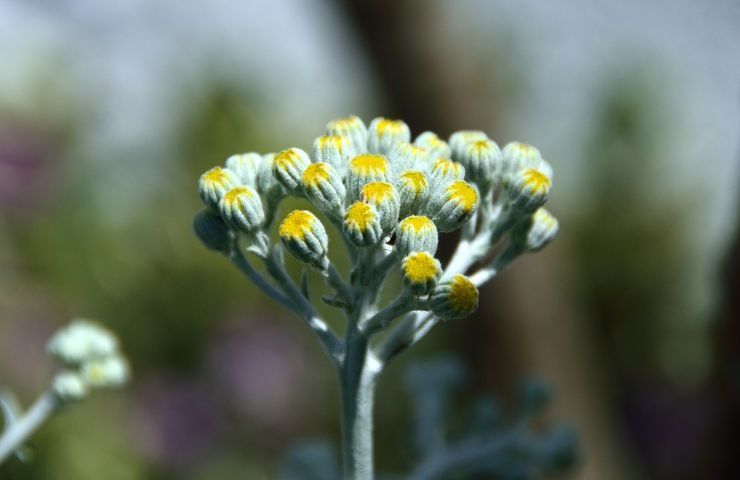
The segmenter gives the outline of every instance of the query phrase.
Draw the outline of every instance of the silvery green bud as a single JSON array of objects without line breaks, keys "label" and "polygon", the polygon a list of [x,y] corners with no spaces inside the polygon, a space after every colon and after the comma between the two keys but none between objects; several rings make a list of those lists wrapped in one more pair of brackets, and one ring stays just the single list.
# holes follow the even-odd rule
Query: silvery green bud
[{"label": "silvery green bud", "polygon": [[450,146],[445,141],[441,139],[434,133],[430,131],[426,131],[416,137],[414,144],[424,148],[429,152],[430,159],[434,160],[438,158],[450,158],[452,152]]},{"label": "silvery green bud", "polygon": [[465,173],[466,171],[462,164],[445,158],[439,158],[435,162],[430,175],[432,187],[431,190],[436,193],[440,193],[440,189],[456,180],[461,180],[465,178]]},{"label": "silvery green bud", "polygon": [[430,305],[432,312],[440,318],[446,320],[460,319],[469,316],[478,308],[479,292],[476,286],[472,283],[468,277],[459,274],[452,277],[452,278],[439,284],[429,296]]},{"label": "silvery green bud", "polygon": [[398,221],[400,208],[400,200],[397,192],[391,183],[383,182],[372,182],[365,185],[362,189],[360,195],[360,200],[363,202],[373,206],[378,213],[381,226],[386,233],[390,232],[396,225]]},{"label": "silvery green bud", "polygon": [[244,153],[230,156],[225,163],[226,168],[234,172],[240,180],[242,185],[246,185],[255,188],[257,185],[257,178],[260,166],[262,162],[262,156],[256,153]]},{"label": "silvery green bud", "polygon": [[526,250],[531,252],[535,252],[540,250],[550,243],[557,235],[559,228],[559,224],[558,220],[543,208],[539,208],[533,215],[523,222],[517,225],[512,232],[512,240],[523,245]]},{"label": "silvery green bud", "polygon": [[430,166],[430,159],[428,151],[424,148],[407,142],[399,142],[393,148],[389,155],[389,159],[394,172],[399,173],[408,170],[417,170],[428,171]]},{"label": "silvery green bud", "polygon": [[390,168],[387,160],[384,156],[369,154],[363,154],[355,157],[350,161],[347,177],[347,188],[351,200],[355,200],[359,198],[360,192],[366,183],[375,182],[383,182],[388,181],[390,174]]},{"label": "silvery green bud", "polygon": [[279,237],[287,249],[298,259],[324,271],[329,267],[329,261],[327,257],[328,249],[328,237],[324,226],[314,214],[305,210],[294,210],[283,220],[278,229]]},{"label": "silvery green bud", "polygon": [[322,211],[334,215],[340,215],[343,206],[346,193],[345,187],[337,170],[333,168],[329,163],[314,163],[308,166],[303,173],[301,180],[301,185],[307,198]]},{"label": "silvery green bud", "polygon": [[115,354],[118,348],[118,341],[115,335],[106,328],[89,320],[77,319],[67,326],[61,329],[54,334],[47,344],[48,353],[67,365],[77,365],[94,359],[106,357]]},{"label": "silvery green bud", "polygon": [[350,147],[349,158],[367,152],[367,129],[361,119],[357,116],[351,115],[351,116],[330,121],[327,125],[326,129],[327,135],[336,135],[344,137],[348,139]]},{"label": "silvery green bud", "polygon": [[401,269],[404,284],[413,294],[420,295],[428,293],[436,286],[442,271],[440,262],[427,252],[413,252],[403,258]]},{"label": "silvery green bud", "polygon": [[467,144],[474,141],[483,140],[487,140],[488,136],[484,132],[476,130],[461,130],[452,134],[449,139],[449,144],[452,154],[451,156],[453,160],[460,162]]},{"label": "silvery green bud", "polygon": [[248,234],[250,234],[261,228],[265,219],[265,216],[259,195],[254,189],[248,186],[243,186],[234,188],[227,192],[223,197],[219,205],[219,210],[224,221],[235,230]]},{"label": "silvery green bud", "polygon": [[262,157],[257,179],[257,189],[265,198],[270,203],[274,203],[278,200],[286,195],[285,189],[275,176],[273,172],[274,168],[275,153],[268,153]]},{"label": "silvery green bud", "polygon": [[230,247],[229,228],[220,216],[208,210],[203,210],[194,216],[193,225],[194,231],[203,244],[209,249],[221,252],[227,252]]},{"label": "silvery green bud", "polygon": [[306,152],[298,148],[290,148],[277,153],[273,162],[273,173],[275,177],[289,192],[295,193],[300,191],[301,187],[300,183],[302,175],[305,170],[311,163],[310,158]]},{"label": "silvery green bud", "polygon": [[398,143],[410,141],[410,131],[406,123],[400,120],[393,120],[380,117],[374,119],[370,124],[368,131],[368,152],[376,154],[389,155]]},{"label": "silvery green bud", "polygon": [[367,247],[377,244],[382,238],[383,229],[380,223],[380,218],[376,209],[369,204],[358,201],[349,207],[345,215],[343,223],[343,233],[349,239],[351,243],[359,247]]},{"label": "silvery green bud", "polygon": [[314,161],[317,163],[323,162],[330,165],[343,176],[346,171],[348,163],[353,154],[348,138],[338,135],[329,135],[316,138],[313,147]]},{"label": "silvery green bud", "polygon": [[201,175],[198,184],[198,192],[205,205],[214,211],[218,211],[218,206],[221,199],[226,192],[242,183],[235,173],[226,168],[214,167]]},{"label": "silvery green bud", "polygon": [[114,355],[105,358],[87,362],[83,365],[80,373],[85,383],[91,387],[100,388],[115,388],[124,385],[128,380],[130,375],[130,371],[128,363],[124,358],[119,355]]},{"label": "silvery green bud", "polygon": [[395,183],[396,189],[399,195],[400,203],[400,216],[403,217],[418,211],[421,206],[426,199],[430,190],[430,186],[426,176],[423,172],[416,170],[407,170],[399,175]]},{"label": "silvery green bud", "polygon": [[494,180],[501,168],[502,161],[502,153],[497,144],[493,141],[489,139],[470,141],[464,146],[459,161],[464,165],[468,181],[476,184],[482,189],[488,188]]},{"label": "silvery green bud", "polygon": [[399,258],[404,258],[412,252],[426,252],[431,255],[435,255],[438,245],[438,231],[433,221],[425,216],[409,216],[400,222],[396,231],[396,239],[395,244],[396,252]]},{"label": "silvery green bud", "polygon": [[52,381],[52,389],[57,398],[63,402],[70,402],[80,400],[86,396],[88,392],[88,387],[81,377],[77,373],[70,371],[64,371],[57,374]]},{"label": "silvery green bud", "polygon": [[530,214],[534,212],[547,202],[551,188],[551,179],[543,172],[534,168],[529,168],[518,171],[520,172],[513,176],[509,184],[509,197],[514,208],[523,213]]},{"label": "silvery green bud", "polygon": [[534,146],[518,142],[510,142],[504,148],[502,152],[502,168],[501,172],[503,181],[507,183],[511,180],[516,173],[523,169],[530,168],[538,168],[543,160],[542,156],[539,150]]},{"label": "silvery green bud", "polygon": [[443,192],[435,193],[430,200],[427,210],[438,229],[442,232],[448,232],[456,229],[471,218],[478,208],[479,200],[479,196],[478,192],[474,186],[462,180],[456,180],[444,188]]}]

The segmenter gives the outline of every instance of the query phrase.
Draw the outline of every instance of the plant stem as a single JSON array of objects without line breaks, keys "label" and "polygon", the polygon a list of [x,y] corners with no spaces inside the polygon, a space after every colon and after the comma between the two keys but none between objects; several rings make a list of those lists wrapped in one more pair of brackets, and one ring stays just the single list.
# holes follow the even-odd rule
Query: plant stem
[{"label": "plant stem", "polygon": [[59,406],[59,400],[53,392],[46,392],[36,400],[36,402],[15,422],[7,426],[6,430],[0,438],[0,464],[8,457],[21,447],[28,437],[34,433],[49,417]]}]

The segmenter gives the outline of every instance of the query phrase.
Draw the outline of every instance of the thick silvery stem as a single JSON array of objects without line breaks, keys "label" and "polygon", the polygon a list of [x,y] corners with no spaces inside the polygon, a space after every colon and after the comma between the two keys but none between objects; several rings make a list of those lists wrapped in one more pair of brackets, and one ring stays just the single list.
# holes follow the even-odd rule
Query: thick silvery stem
[{"label": "thick silvery stem", "polygon": [[13,423],[7,426],[5,431],[0,439],[0,464],[15,451],[19,449],[22,445],[51,415],[57,408],[59,404],[59,400],[55,394],[51,392],[47,392],[39,398],[27,412]]}]

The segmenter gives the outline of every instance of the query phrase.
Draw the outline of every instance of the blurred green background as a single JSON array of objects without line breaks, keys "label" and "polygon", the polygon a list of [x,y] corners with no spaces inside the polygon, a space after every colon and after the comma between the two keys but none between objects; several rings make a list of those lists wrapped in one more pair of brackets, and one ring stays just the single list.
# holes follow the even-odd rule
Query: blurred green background
[{"label": "blurred green background", "polygon": [[[389,370],[379,389],[377,439],[380,470],[401,471],[410,465],[403,426],[409,406],[399,384],[405,363],[440,352],[457,352],[474,373],[472,392],[492,391],[506,400],[520,376],[531,373],[553,384],[557,397],[550,416],[573,424],[582,439],[583,462],[571,478],[599,480],[740,478],[740,242],[737,231],[740,64],[740,5],[733,0],[640,2],[503,0],[346,2],[326,0],[184,1],[0,0],[0,385],[12,388],[26,405],[48,384],[54,368],[42,349],[50,333],[75,315],[98,319],[119,332],[133,366],[134,382],[123,392],[102,393],[54,418],[32,441],[35,460],[27,466],[15,461],[0,467],[0,479],[272,479],[283,449],[312,436],[338,441],[337,393],[331,368],[308,330],[257,293],[225,260],[204,250],[191,233],[191,218],[200,206],[194,187],[200,173],[235,152],[307,148],[329,119],[355,113],[368,121],[376,115],[404,118],[415,134],[430,128],[445,137],[458,128],[486,130],[501,145],[516,139],[537,145],[556,170],[551,209],[561,220],[561,237],[542,253],[522,259],[483,291],[481,310],[467,321],[445,323]],[[449,254],[455,234],[441,248]]]}]

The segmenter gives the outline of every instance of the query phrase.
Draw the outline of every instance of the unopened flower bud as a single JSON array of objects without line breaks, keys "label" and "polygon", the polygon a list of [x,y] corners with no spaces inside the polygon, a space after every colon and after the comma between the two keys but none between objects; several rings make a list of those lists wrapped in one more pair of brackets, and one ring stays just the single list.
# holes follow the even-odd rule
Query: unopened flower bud
[{"label": "unopened flower bud", "polygon": [[502,168],[501,172],[503,181],[507,183],[521,170],[529,168],[537,168],[543,160],[541,153],[536,147],[519,142],[510,142],[504,148],[502,152]]},{"label": "unopened flower bud", "polygon": [[388,181],[390,174],[390,169],[389,164],[386,158],[379,155],[363,154],[355,157],[350,161],[347,177],[347,187],[351,199],[356,200],[365,184],[372,182],[383,182]]},{"label": "unopened flower bud", "polygon": [[306,152],[298,148],[290,148],[280,152],[275,156],[273,164],[273,173],[275,177],[289,192],[295,193],[300,191],[300,183],[302,175],[306,168],[311,164],[311,160]]},{"label": "unopened flower bud", "polygon": [[57,331],[47,344],[47,350],[49,354],[68,365],[78,365],[84,362],[113,355],[117,352],[118,341],[115,335],[105,327],[89,320],[77,319],[67,326]]},{"label": "unopened flower bud", "polygon": [[465,178],[465,173],[466,171],[462,164],[445,158],[438,158],[435,163],[430,175],[432,187],[432,192],[439,193],[439,189],[451,183],[456,180],[461,180]]},{"label": "unopened flower bud", "polygon": [[344,174],[347,168],[347,165],[353,153],[348,138],[340,135],[325,135],[317,138],[314,142],[313,147],[314,161],[317,163],[323,162],[328,164],[340,174]]},{"label": "unopened flower bud", "polygon": [[512,240],[521,244],[528,252],[535,252],[540,250],[550,243],[557,235],[559,228],[559,221],[545,209],[540,208],[529,218],[516,226],[512,232]]},{"label": "unopened flower bud", "polygon": [[442,271],[440,262],[427,252],[412,252],[403,259],[401,268],[404,285],[416,295],[420,295],[428,293],[436,286]]},{"label": "unopened flower bud", "polygon": [[205,205],[214,211],[218,211],[218,206],[221,199],[226,192],[242,183],[235,173],[226,168],[218,167],[214,167],[201,175],[198,184],[198,192]]},{"label": "unopened flower bud", "polygon": [[249,234],[261,228],[265,219],[265,216],[259,195],[254,189],[248,186],[244,186],[234,188],[227,192],[222,199],[219,205],[219,209],[222,217],[227,224],[231,226],[234,230]]},{"label": "unopened flower bud", "polygon": [[476,211],[479,203],[479,196],[478,192],[474,186],[462,180],[457,180],[448,185],[443,192],[432,196],[427,209],[433,221],[441,232],[446,232],[454,230],[470,219]]},{"label": "unopened flower bud", "polygon": [[279,237],[287,249],[299,260],[310,264],[323,271],[328,268],[329,262],[327,257],[328,249],[328,237],[324,226],[314,214],[305,210],[294,210],[283,220],[278,229]]},{"label": "unopened flower bud", "polygon": [[450,158],[452,152],[450,146],[436,134],[430,131],[426,131],[415,138],[414,144],[424,148],[428,151],[430,159],[445,158]]},{"label": "unopened flower bud", "polygon": [[466,174],[469,181],[476,184],[482,189],[487,188],[493,181],[501,168],[502,160],[502,153],[497,144],[493,141],[489,139],[485,139],[468,142],[464,147],[459,160],[465,167]]},{"label": "unopened flower bud", "polygon": [[258,174],[257,181],[257,189],[269,203],[274,203],[286,194],[285,189],[282,184],[278,181],[273,172],[274,170],[275,153],[270,153],[263,155]]},{"label": "unopened flower bud", "polygon": [[87,362],[83,365],[80,373],[85,383],[91,387],[100,388],[114,388],[122,386],[129,380],[130,372],[128,363],[121,355],[114,355],[101,359]]},{"label": "unopened flower bud", "polygon": [[381,226],[386,233],[391,231],[396,225],[398,221],[400,208],[400,200],[395,188],[392,184],[385,182],[372,182],[365,185],[362,189],[360,195],[360,200],[363,202],[373,206],[378,213]]},{"label": "unopened flower bud", "polygon": [[81,377],[77,373],[70,371],[64,371],[57,374],[52,381],[52,389],[57,398],[63,402],[70,402],[80,400],[86,396],[88,392],[88,387]]},{"label": "unopened flower bud", "polygon": [[241,184],[256,188],[257,184],[257,178],[260,166],[262,162],[262,156],[256,153],[244,153],[230,156],[225,163],[226,168],[235,173],[240,180]]},{"label": "unopened flower bud", "polygon": [[368,152],[376,154],[389,155],[398,143],[410,141],[410,131],[406,123],[400,120],[393,120],[380,117],[374,119],[370,124],[368,131]]},{"label": "unopened flower bud", "polygon": [[193,224],[193,228],[197,236],[208,249],[221,252],[228,252],[230,245],[229,228],[220,215],[218,215],[209,210],[203,210],[194,216]]},{"label": "unopened flower bud", "polygon": [[367,152],[367,129],[362,120],[358,116],[351,115],[351,116],[330,121],[327,125],[326,129],[327,135],[337,135],[347,138],[350,147],[349,158]]},{"label": "unopened flower bud", "polygon": [[395,145],[389,155],[390,162],[394,172],[399,173],[409,169],[427,171],[430,165],[429,153],[425,148],[406,142],[400,142]]},{"label": "unopened flower bud", "polygon": [[446,320],[460,319],[468,316],[474,312],[478,306],[479,294],[477,287],[472,283],[468,277],[459,274],[452,277],[452,278],[439,284],[429,296],[430,305],[432,312],[440,318]]},{"label": "unopened flower bud", "polygon": [[400,174],[395,184],[396,189],[399,195],[400,203],[400,216],[403,217],[418,211],[428,196],[430,189],[429,183],[424,173],[418,170],[408,170]]},{"label": "unopened flower bud", "polygon": [[551,179],[543,172],[534,168],[528,168],[519,171],[511,180],[509,186],[509,197],[513,205],[518,211],[529,214],[534,212],[547,202],[551,188]]},{"label": "unopened flower bud", "polygon": [[425,216],[408,216],[399,223],[396,233],[396,240],[395,244],[396,252],[399,258],[403,258],[415,251],[427,252],[431,255],[435,255],[438,245],[438,231],[433,221]]},{"label": "unopened flower bud", "polygon": [[345,187],[337,170],[327,163],[322,162],[309,165],[304,172],[301,179],[301,184],[306,197],[318,208],[322,211],[332,215],[340,215],[344,202],[346,192]]},{"label": "unopened flower bud", "polygon": [[452,134],[449,139],[449,144],[452,153],[451,156],[453,160],[460,162],[467,144],[474,141],[483,140],[487,140],[488,136],[484,132],[476,130],[461,130]]},{"label": "unopened flower bud", "polygon": [[380,222],[380,218],[375,208],[369,204],[358,201],[349,207],[345,215],[343,223],[343,231],[345,235],[351,243],[359,247],[367,247],[377,244],[382,238],[383,229]]}]

